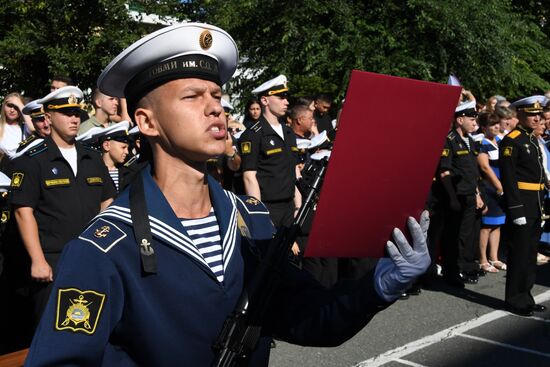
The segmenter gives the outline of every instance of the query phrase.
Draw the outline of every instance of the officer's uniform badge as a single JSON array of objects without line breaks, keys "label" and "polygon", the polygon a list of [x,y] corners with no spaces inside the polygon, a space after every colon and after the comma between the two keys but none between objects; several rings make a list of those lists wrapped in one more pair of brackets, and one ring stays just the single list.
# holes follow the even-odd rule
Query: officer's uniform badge
[{"label": "officer's uniform badge", "polygon": [[55,329],[60,331],[65,330],[69,330],[75,332],[83,332],[90,335],[95,332],[103,307],[107,295],[91,290],[82,291],[75,288],[58,289],[57,302],[57,311]]},{"label": "officer's uniform badge", "polygon": [[503,152],[503,156],[506,157],[511,157],[512,155],[513,147],[505,147]]},{"label": "officer's uniform badge", "polygon": [[73,94],[71,94],[68,98],[67,102],[69,103],[67,104],[73,104],[73,105],[78,103],[77,97]]},{"label": "officer's uniform badge", "polygon": [[10,218],[10,211],[2,211],[1,216],[0,223],[4,224],[8,222]]},{"label": "officer's uniform badge", "polygon": [[24,175],[24,173],[18,172],[14,172],[12,176],[11,187],[14,188],[20,188],[23,181]]},{"label": "officer's uniform badge", "polygon": [[441,156],[444,157],[448,157],[450,152],[449,149],[443,149]]},{"label": "officer's uniform badge", "polygon": [[242,142],[241,145],[241,153],[243,154],[247,154],[251,153],[251,142]]}]

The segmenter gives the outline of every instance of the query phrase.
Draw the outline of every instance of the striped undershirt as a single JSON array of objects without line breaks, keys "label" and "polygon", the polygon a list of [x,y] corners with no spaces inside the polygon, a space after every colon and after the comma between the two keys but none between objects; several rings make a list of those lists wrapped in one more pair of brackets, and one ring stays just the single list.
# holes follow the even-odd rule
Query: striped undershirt
[{"label": "striped undershirt", "polygon": [[116,188],[117,192],[119,191],[119,174],[118,169],[113,169],[115,170],[110,170],[108,171],[110,176],[112,179]]},{"label": "striped undershirt", "polygon": [[195,246],[198,250],[220,283],[222,283],[224,279],[224,275],[221,239],[219,231],[219,226],[213,208],[212,208],[208,216],[204,218],[194,219],[184,219],[180,218],[181,223]]}]

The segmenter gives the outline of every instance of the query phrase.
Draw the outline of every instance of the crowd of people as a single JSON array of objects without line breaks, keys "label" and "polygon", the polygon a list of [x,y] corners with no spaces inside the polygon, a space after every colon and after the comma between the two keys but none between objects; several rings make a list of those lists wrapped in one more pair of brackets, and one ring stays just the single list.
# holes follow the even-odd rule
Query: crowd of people
[{"label": "crowd of people", "polygon": [[[52,77],[50,94],[34,100],[13,92],[4,97],[1,108],[0,141],[3,201],[0,270],[2,332],[0,338],[0,353],[27,348],[34,334],[27,365],[108,364],[172,365],[184,361],[191,365],[210,365],[214,338],[250,283],[260,258],[277,230],[290,226],[302,204],[303,193],[308,187],[305,167],[313,161],[329,157],[338,126],[329,113],[332,101],[328,95],[294,99],[291,106],[286,76],[280,75],[253,90],[241,123],[232,117],[233,106],[222,95],[221,86],[235,73],[238,50],[230,36],[219,28],[203,24],[185,23],[164,28],[129,47],[105,68],[86,108],[83,93],[68,77]],[[272,336],[303,345],[337,345],[355,334],[377,313],[399,298],[429,264],[426,236],[429,219],[426,211],[418,222],[410,217],[411,244],[396,230],[393,243],[387,244],[388,258],[364,265],[360,259],[350,259],[350,270],[344,276],[335,259],[302,259],[308,230],[304,227],[278,272],[282,275],[266,315],[251,365],[266,364]],[[139,53],[147,46],[156,52]],[[178,39],[176,51],[172,36]]]},{"label": "crowd of people", "polygon": [[[139,67],[132,68],[120,56],[105,69],[90,97],[91,109],[85,109],[84,93],[67,77],[53,76],[49,95],[34,100],[13,91],[2,100],[0,118],[0,143],[3,201],[0,264],[3,328],[0,343],[0,354],[27,347],[34,332],[39,330],[31,351],[34,363],[72,358],[107,363],[126,358],[156,365],[175,360],[173,355],[160,357],[142,344],[126,339],[134,332],[161,350],[172,344],[159,334],[164,326],[167,337],[177,335],[195,345],[197,356],[184,357],[201,365],[211,357],[211,338],[233,306],[243,286],[243,274],[229,272],[233,251],[246,259],[245,249],[235,249],[236,237],[262,242],[272,238],[275,229],[291,226],[307,192],[307,166],[329,157],[339,124],[330,113],[334,100],[324,93],[314,97],[292,98],[284,74],[255,87],[239,121],[230,100],[222,95],[220,86],[232,75],[236,61],[232,39],[221,29],[190,25],[169,27],[160,35],[174,33],[186,40],[176,56],[160,37],[143,41],[160,53],[135,61]],[[306,344],[331,345],[351,336],[376,313],[394,300],[418,293],[441,275],[451,287],[478,283],[480,275],[508,271],[505,300],[510,311],[527,317],[546,308],[535,303],[531,294],[537,264],[549,262],[550,242],[550,201],[547,194],[550,184],[550,92],[510,102],[500,95],[489,98],[486,104],[478,104],[471,93],[464,89],[440,158],[426,207],[432,220],[428,230],[425,219],[411,225],[416,251],[421,251],[425,230],[432,263],[430,269],[411,289],[410,282],[425,270],[427,256],[420,256],[395,237],[399,250],[389,246],[390,260],[303,258],[312,216],[289,251],[289,263],[317,281],[315,287],[300,277],[289,277],[309,301],[292,294],[293,300],[303,308],[298,312],[280,304],[289,298],[291,286],[283,291],[277,304],[290,313],[275,316],[269,326],[279,338]],[[331,290],[343,280],[361,283],[363,315],[350,320],[336,308],[353,309],[354,295]],[[194,289],[179,293],[176,278],[153,282],[149,276],[164,273],[159,268],[168,269],[184,279],[195,279],[208,293]],[[61,343],[74,352],[84,353],[75,334],[101,335],[101,342],[86,344],[99,355],[65,355],[51,346]],[[174,322],[172,327],[158,320],[160,310],[175,312],[171,303],[189,303],[190,320]],[[194,324],[192,307],[217,315],[208,326]],[[322,304],[340,325],[311,321]],[[206,342],[193,340],[174,328],[189,324],[198,336],[207,328]],[[407,278],[392,261],[402,255],[413,270]],[[150,219],[145,226],[136,224],[133,210],[145,210]],[[209,277],[216,285],[233,286],[229,302],[224,293],[208,284]],[[221,37],[224,49],[210,49],[212,40],[205,32]],[[131,60],[142,44],[136,43],[122,53]],[[187,122],[203,117],[207,124],[197,129]],[[288,314],[295,312],[309,321],[303,325]],[[333,333],[324,339],[316,332],[329,328]],[[186,255],[186,261],[172,255],[173,248]],[[164,300],[163,288],[178,294]],[[143,304],[151,308],[145,316],[137,311]],[[193,26],[203,33],[195,43]],[[141,299],[143,293],[161,300]],[[108,341],[112,348],[97,352]],[[159,246],[159,241],[169,242],[172,247]],[[139,262],[130,260],[135,249]]]},{"label": "crowd of people", "polygon": [[[505,300],[509,311],[524,316],[529,316],[547,309],[542,305],[536,304],[531,293],[535,280],[536,266],[548,262],[548,207],[549,172],[550,116],[549,93],[521,98],[511,103],[501,96],[490,97],[485,105],[477,103],[470,92],[463,91],[461,103],[457,107],[450,132],[446,140],[427,205],[432,219],[429,232],[429,242],[432,259],[441,258],[441,271],[444,281],[453,286],[462,287],[466,284],[477,284],[481,275],[507,270]],[[437,270],[434,262],[431,270],[425,278],[429,280]]]}]

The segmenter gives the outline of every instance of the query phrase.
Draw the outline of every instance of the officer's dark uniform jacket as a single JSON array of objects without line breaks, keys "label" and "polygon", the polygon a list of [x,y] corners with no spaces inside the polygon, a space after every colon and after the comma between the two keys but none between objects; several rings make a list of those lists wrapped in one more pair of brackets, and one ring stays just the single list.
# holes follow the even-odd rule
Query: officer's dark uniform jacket
[{"label": "officer's dark uniform jacket", "polygon": [[294,197],[295,189],[295,167],[297,163],[296,153],[298,152],[294,132],[287,125],[282,124],[284,140],[275,132],[263,115],[258,122],[249,129],[245,130],[241,136],[239,146],[242,161],[241,166],[242,171],[257,171],[256,176],[259,184],[262,201],[271,202],[290,200]]},{"label": "officer's dark uniform jacket", "polygon": [[478,153],[475,149],[475,144],[472,138],[468,135],[469,148],[454,128],[448,134],[440,160],[439,172],[450,171],[455,191],[457,195],[472,195],[476,193],[479,177],[479,172],[477,162],[477,155]]},{"label": "officer's dark uniform jacket", "polygon": [[512,220],[522,217],[531,218],[541,218],[544,193],[544,185],[546,181],[543,165],[542,156],[536,137],[531,134],[525,127],[518,125],[518,127],[505,136],[500,143],[499,155],[499,162],[506,206],[506,211]]},{"label": "officer's dark uniform jacket", "polygon": [[42,248],[45,253],[55,253],[60,252],[65,244],[82,230],[85,226],[100,210],[101,202],[115,196],[115,190],[107,170],[99,154],[76,142],[78,172],[76,178],[71,168],[52,139],[48,136],[41,144],[29,150],[22,156],[13,161],[12,187],[11,202],[14,206],[30,207],[34,209],[34,213],[38,226],[39,236]]},{"label": "officer's dark uniform jacket", "polygon": [[[56,365],[153,366],[209,366],[213,358],[212,346],[225,320],[232,310],[257,261],[256,254],[272,236],[274,230],[265,207],[251,197],[239,197],[222,189],[214,179],[208,177],[211,198],[218,222],[223,250],[224,282],[219,283],[199,253],[146,168],[142,172],[146,204],[148,209],[158,273],[142,276],[139,249],[133,233],[129,205],[129,189],[122,192],[112,205],[95,219],[78,238],[70,242],[65,248],[49,302],[30,349],[26,363],[30,366]],[[277,290],[263,330],[265,334],[271,334],[293,343],[321,346],[337,345],[354,335],[380,310],[387,306],[377,295],[370,275],[357,282],[341,284],[332,290],[322,288],[303,272],[289,265],[282,272],[282,286]],[[263,356],[263,363],[253,365],[267,365],[268,347],[255,351],[255,357]]]}]

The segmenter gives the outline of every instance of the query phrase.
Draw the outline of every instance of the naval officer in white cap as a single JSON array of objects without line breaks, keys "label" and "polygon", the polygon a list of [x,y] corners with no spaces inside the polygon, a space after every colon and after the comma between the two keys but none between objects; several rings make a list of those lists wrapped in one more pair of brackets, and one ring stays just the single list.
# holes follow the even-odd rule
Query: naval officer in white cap
[{"label": "naval officer in white cap", "polygon": [[52,282],[56,275],[56,267],[64,245],[84,229],[85,225],[103,208],[107,206],[115,195],[114,189],[106,169],[98,153],[86,148],[75,141],[80,121],[80,103],[83,94],[77,87],[67,86],[56,90],[35,102],[43,105],[45,118],[51,123],[51,134],[35,145],[31,142],[28,149],[18,158],[13,161],[12,190],[11,200],[15,216],[23,242],[31,261],[29,272],[33,281],[31,296],[34,308],[33,321],[37,324],[52,288]]},{"label": "naval officer in white cap", "polygon": [[511,106],[516,109],[519,122],[515,129],[506,135],[500,143],[499,154],[499,161],[507,224],[510,235],[508,252],[505,301],[510,311],[521,316],[531,316],[535,312],[541,312],[546,310],[546,306],[536,303],[531,293],[536,277],[536,262],[538,245],[541,233],[541,218],[544,214],[543,202],[545,193],[545,186],[548,180],[544,171],[542,155],[537,139],[532,132],[541,124],[542,107],[545,97],[541,95],[535,95],[513,102]]},{"label": "naval officer in white cap", "polygon": [[[108,65],[98,80],[98,87],[107,94],[127,98],[133,119],[150,145],[152,160],[128,189],[123,191],[110,207],[98,216],[78,238],[67,245],[49,304],[32,344],[27,361],[28,366],[56,365],[155,366],[209,366],[214,358],[212,346],[224,323],[254,273],[258,252],[272,239],[273,227],[263,203],[250,197],[239,197],[221,188],[217,182],[206,174],[206,160],[223,153],[227,134],[221,103],[221,87],[234,73],[238,58],[236,43],[225,31],[207,24],[186,23],[171,26],[153,33],[133,44]],[[388,247],[399,266],[389,259],[381,261],[375,279],[371,275],[347,285],[346,291],[328,291],[311,280],[306,274],[291,266],[280,269],[284,279],[275,292],[267,317],[261,325],[263,336],[275,335],[291,342],[310,345],[336,345],[348,339],[357,332],[379,311],[388,305],[427,266],[425,237],[415,220],[411,225],[415,250],[399,235],[398,246],[404,250],[402,257],[393,244]],[[245,365],[267,365],[270,340],[263,337]]]}]

